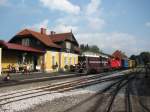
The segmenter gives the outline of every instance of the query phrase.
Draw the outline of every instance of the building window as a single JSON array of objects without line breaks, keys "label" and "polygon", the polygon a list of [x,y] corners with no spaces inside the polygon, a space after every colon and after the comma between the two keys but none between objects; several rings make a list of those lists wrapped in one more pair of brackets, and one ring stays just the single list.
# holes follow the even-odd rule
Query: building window
[{"label": "building window", "polygon": [[66,56],[64,59],[64,64],[67,65],[68,65],[67,58]]},{"label": "building window", "polygon": [[22,39],[22,45],[27,46],[31,45],[30,44],[30,42],[29,38],[26,38]]},{"label": "building window", "polygon": [[52,65],[55,65],[55,56],[52,56]]},{"label": "building window", "polygon": [[66,48],[67,52],[70,52],[71,47],[71,43],[70,42],[66,42]]}]

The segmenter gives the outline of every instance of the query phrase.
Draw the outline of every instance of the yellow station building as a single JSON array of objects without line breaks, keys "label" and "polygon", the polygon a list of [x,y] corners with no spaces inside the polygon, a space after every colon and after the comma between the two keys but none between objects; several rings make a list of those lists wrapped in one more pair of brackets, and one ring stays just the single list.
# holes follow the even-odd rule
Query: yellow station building
[{"label": "yellow station building", "polygon": [[30,65],[31,70],[36,70],[48,72],[54,72],[60,70],[66,70],[70,65],[74,65],[78,63],[78,55],[80,51],[79,46],[79,45],[72,32],[64,33],[60,33],[58,34],[53,31],[49,32],[49,34],[46,33],[46,29],[42,28],[41,29],[40,33],[29,29],[25,29],[16,34],[13,38],[11,38],[8,42],[0,41],[0,71],[4,71],[7,70],[8,66],[11,65],[20,69],[22,65]]}]

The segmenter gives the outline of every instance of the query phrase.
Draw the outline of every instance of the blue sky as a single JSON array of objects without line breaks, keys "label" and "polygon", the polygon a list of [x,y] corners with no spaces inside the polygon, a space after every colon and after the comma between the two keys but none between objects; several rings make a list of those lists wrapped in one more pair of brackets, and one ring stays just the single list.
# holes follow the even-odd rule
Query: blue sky
[{"label": "blue sky", "polygon": [[150,51],[150,18],[150,0],[0,0],[0,39],[6,40],[6,41],[13,37],[16,33],[25,28],[28,28],[39,31],[40,27],[44,27],[47,28],[47,33],[52,30],[56,32],[67,32],[72,30],[79,42],[80,43],[87,43],[91,45],[95,44],[99,46],[104,52],[111,53],[115,50],[119,49],[129,55],[133,54],[137,54],[143,51]]}]

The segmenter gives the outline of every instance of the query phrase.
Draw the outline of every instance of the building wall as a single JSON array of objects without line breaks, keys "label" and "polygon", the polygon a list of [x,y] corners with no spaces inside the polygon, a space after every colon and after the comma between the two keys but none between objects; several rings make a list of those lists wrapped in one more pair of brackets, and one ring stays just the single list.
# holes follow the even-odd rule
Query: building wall
[{"label": "building wall", "polygon": [[[37,65],[38,66],[39,66],[41,70],[43,69],[47,72],[55,72],[59,70],[59,68],[60,66],[60,69],[65,70],[65,65],[69,65],[68,66],[77,64],[78,62],[78,55],[76,54],[63,52],[51,51],[49,50],[45,53],[44,58],[42,57],[43,55],[38,56]],[[4,50],[3,54],[0,52],[1,55],[0,56],[2,55],[2,67],[5,72],[6,67],[7,69],[9,64],[12,65],[12,63],[15,67],[18,63],[18,59],[17,52],[14,52],[10,51],[12,52],[8,51],[10,52]],[[53,69],[52,67],[53,63],[54,62],[55,66],[57,62],[58,67],[57,69]],[[52,58],[54,57],[54,61],[53,60]],[[42,65],[43,63],[43,67]],[[43,61],[45,62],[42,62]]]},{"label": "building wall", "polygon": [[78,55],[76,54],[71,53],[61,52],[61,68],[64,69],[65,65],[70,65],[68,66],[73,65],[74,65],[78,63]]},{"label": "building wall", "polygon": [[[8,71],[8,65],[13,65],[15,67],[19,66],[23,66],[22,58],[23,52],[16,51],[3,49],[2,54],[2,70],[3,72]],[[40,56],[37,54],[34,53],[34,55],[33,54],[28,54],[24,57],[26,57],[25,62],[25,63],[30,65],[31,68],[29,69],[34,69],[34,59],[33,58],[35,54],[36,56],[37,55],[37,59],[38,59],[37,61],[39,61],[39,58]],[[36,63],[38,64],[38,62]]]},{"label": "building wall", "polygon": [[59,67],[59,52],[55,51],[47,51],[45,54],[45,61],[44,59],[45,63],[45,71],[47,72],[51,72],[58,71],[58,69],[53,69],[52,66],[53,65],[52,62],[52,60],[53,62],[52,57],[54,57],[54,64],[58,63],[57,64]]},{"label": "building wall", "polygon": [[[74,65],[78,63],[78,55],[76,54],[61,52],[51,51],[47,51],[45,55],[45,71],[48,72],[54,72],[59,70],[60,69],[65,70],[64,66],[65,68],[65,65],[71,66],[69,65]],[[53,69],[52,66],[52,56],[56,57],[55,58],[55,64],[57,62],[58,65],[58,69]]]},{"label": "building wall", "polygon": [[15,67],[16,66],[18,58],[16,55],[16,52],[8,52],[3,50],[2,57],[2,69],[8,68],[8,65],[11,64],[12,65],[13,63]]},{"label": "building wall", "polygon": [[2,48],[0,48],[0,74],[1,76],[2,65],[1,64],[2,52]]}]

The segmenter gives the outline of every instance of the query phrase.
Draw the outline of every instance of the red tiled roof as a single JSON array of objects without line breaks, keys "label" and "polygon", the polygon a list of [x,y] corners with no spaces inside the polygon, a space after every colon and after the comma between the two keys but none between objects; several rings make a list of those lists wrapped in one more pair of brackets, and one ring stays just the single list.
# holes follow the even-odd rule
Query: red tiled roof
[{"label": "red tiled roof", "polygon": [[[69,33],[65,33],[55,34],[49,35],[50,39],[54,42],[58,42],[67,40],[74,41],[70,39],[72,38],[69,37],[73,36],[72,32],[67,32]],[[74,42],[76,42],[78,45],[78,41],[77,43],[76,38]]]},{"label": "red tiled roof", "polygon": [[73,34],[70,32],[68,33],[55,34],[49,35],[49,36],[53,42],[63,41],[67,39],[70,40],[69,36],[71,36]]},{"label": "red tiled roof", "polygon": [[[9,42],[10,42],[14,39],[16,38],[14,37],[18,38],[16,37],[18,36],[22,38],[26,37],[26,35],[31,35],[40,41],[45,45],[49,47],[60,48],[62,48],[62,46],[56,44],[55,42],[65,41],[66,40],[70,40],[72,42],[76,43],[78,46],[78,42],[77,42],[72,33],[72,32],[65,33],[53,34],[49,35],[45,34],[41,34],[40,32],[33,31],[29,29],[25,29],[20,32],[16,34],[16,36],[13,37]],[[73,36],[73,40],[71,37]],[[76,50],[77,52],[77,49]],[[78,50],[79,52],[79,49]]]},{"label": "red tiled roof", "polygon": [[30,52],[40,53],[44,53],[44,51],[41,51],[41,50],[30,47],[21,45],[19,44],[12,43],[8,43],[3,41],[0,41],[0,45],[4,46],[4,48],[15,50],[23,51]]},{"label": "red tiled roof", "polygon": [[[53,43],[49,36],[45,34],[42,34],[38,32],[27,29],[25,29],[17,34],[18,36],[21,35],[25,35],[30,34],[34,36],[36,38],[47,46],[56,48],[60,48],[62,47],[58,45],[54,43]],[[10,41],[11,41],[11,40],[10,39]]]}]

